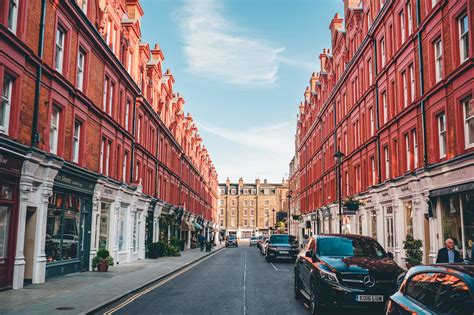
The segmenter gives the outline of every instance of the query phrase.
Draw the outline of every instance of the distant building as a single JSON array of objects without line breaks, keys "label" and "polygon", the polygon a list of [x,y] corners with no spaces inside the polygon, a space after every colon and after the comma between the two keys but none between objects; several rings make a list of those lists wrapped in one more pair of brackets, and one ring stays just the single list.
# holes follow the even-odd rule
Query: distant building
[{"label": "distant building", "polygon": [[[225,183],[219,185],[219,202],[218,207],[221,229],[226,230],[226,234],[235,234],[241,238],[249,238],[253,235],[269,234],[271,230],[275,225],[277,218],[285,216],[288,211],[287,199],[288,187],[288,182],[285,180],[278,184],[268,183],[266,179],[262,182],[257,178],[254,183],[244,183],[241,177],[237,183],[231,183],[229,179]],[[277,214],[282,211],[286,214]]]}]

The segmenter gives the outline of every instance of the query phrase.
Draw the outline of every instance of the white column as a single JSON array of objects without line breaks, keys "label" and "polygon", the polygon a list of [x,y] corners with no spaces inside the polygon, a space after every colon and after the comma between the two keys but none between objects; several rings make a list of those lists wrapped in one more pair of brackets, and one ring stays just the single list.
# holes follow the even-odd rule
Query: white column
[{"label": "white column", "polygon": [[97,252],[99,245],[99,238],[98,236],[100,232],[100,195],[98,187],[96,187],[100,185],[96,185],[95,193],[92,198],[92,211],[91,216],[92,214],[91,233],[91,239],[90,244],[91,242],[90,253],[89,270],[92,271],[92,260],[95,256]]}]

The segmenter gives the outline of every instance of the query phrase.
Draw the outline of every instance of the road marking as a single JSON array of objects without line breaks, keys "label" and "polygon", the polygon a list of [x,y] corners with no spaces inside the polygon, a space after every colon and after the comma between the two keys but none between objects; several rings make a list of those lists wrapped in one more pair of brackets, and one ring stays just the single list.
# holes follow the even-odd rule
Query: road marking
[{"label": "road marking", "polygon": [[197,262],[193,263],[187,267],[176,273],[160,281],[154,285],[135,294],[123,302],[119,304],[113,308],[103,313],[105,315],[111,315],[143,296],[165,284],[172,280],[191,269],[210,258],[219,253],[219,251],[208,256]]},{"label": "road marking", "polygon": [[247,252],[245,252],[244,259],[244,271],[243,288],[243,305],[244,303],[243,310],[243,314],[246,315],[246,286],[247,268]]},{"label": "road marking", "polygon": [[270,263],[273,268],[277,271],[278,271],[277,267],[272,263]]}]

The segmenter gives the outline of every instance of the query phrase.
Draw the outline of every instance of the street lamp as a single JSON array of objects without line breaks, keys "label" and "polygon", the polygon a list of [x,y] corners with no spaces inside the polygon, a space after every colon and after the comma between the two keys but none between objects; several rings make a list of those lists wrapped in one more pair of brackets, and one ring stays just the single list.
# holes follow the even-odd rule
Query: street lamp
[{"label": "street lamp", "polygon": [[341,168],[342,160],[345,155],[340,151],[340,147],[334,154],[335,159],[337,163],[337,172],[336,176],[338,181],[337,186],[338,197],[339,217],[339,233],[342,234],[343,221],[342,218],[342,191],[341,187],[342,185]]},{"label": "street lamp", "polygon": [[276,219],[275,214],[275,210],[273,207],[272,212],[273,212],[274,226],[274,230],[276,227]]},{"label": "street lamp", "polygon": [[287,194],[288,202],[288,214],[287,218],[288,230],[288,235],[291,235],[290,230],[291,223],[290,216],[291,215],[290,210],[291,212],[290,204],[292,195],[292,191],[290,189]]}]

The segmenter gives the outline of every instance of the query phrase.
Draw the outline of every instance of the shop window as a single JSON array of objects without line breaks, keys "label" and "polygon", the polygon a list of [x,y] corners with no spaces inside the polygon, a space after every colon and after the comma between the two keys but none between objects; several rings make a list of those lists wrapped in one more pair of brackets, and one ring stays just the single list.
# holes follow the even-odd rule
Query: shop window
[{"label": "shop window", "polygon": [[463,213],[464,235],[465,239],[463,241],[464,246],[465,250],[465,256],[463,257],[469,258],[472,262],[474,259],[473,255],[474,239],[474,194],[472,191],[466,193],[462,195],[462,201]]},{"label": "shop window", "polygon": [[10,216],[11,208],[10,206],[0,205],[0,263],[4,263],[6,258],[7,258],[8,235],[9,231],[8,229],[10,224]]},{"label": "shop window", "polygon": [[388,251],[393,251],[395,247],[395,239],[394,224],[393,209],[391,206],[387,207],[386,208],[386,219],[385,217],[386,223],[386,247]]},{"label": "shop window", "polygon": [[371,234],[372,238],[377,239],[377,214],[375,210],[371,210],[373,211],[370,211],[371,229]]},{"label": "shop window", "polygon": [[136,252],[137,252],[138,246],[138,213],[136,212],[134,212],[133,217],[133,231],[132,235],[133,247],[133,251]]},{"label": "shop window", "polygon": [[469,36],[468,31],[469,33],[468,17],[466,13],[465,15],[460,18],[459,18],[458,22],[459,26],[459,33],[460,39],[459,37],[460,57],[461,63],[468,59],[469,57]]},{"label": "shop window", "polygon": [[14,80],[9,76],[5,74],[3,81],[2,90],[2,96],[0,106],[0,133],[8,134],[9,128],[10,115],[12,100],[12,96]]},{"label": "shop window", "polygon": [[83,198],[69,194],[65,194],[54,192],[49,201],[47,220],[45,246],[45,252],[48,263],[78,259],[81,230],[80,213],[84,202]]},{"label": "shop window", "polygon": [[62,73],[64,64],[65,38],[65,32],[59,25],[56,31],[56,36],[55,57],[55,68],[58,72]]},{"label": "shop window", "polygon": [[53,107],[51,115],[50,124],[50,143],[49,141],[50,148],[50,152],[54,154],[58,154],[58,138],[59,134],[60,114],[60,110],[54,107]]},{"label": "shop window", "polygon": [[125,206],[121,206],[119,213],[118,227],[117,232],[117,244],[118,250],[122,252],[126,250],[126,236],[127,230],[126,232],[127,216],[127,207]]},{"label": "shop window", "polygon": [[406,226],[406,235],[410,235],[413,236],[413,212],[412,203],[411,201],[409,202],[404,203],[405,212]]},{"label": "shop window", "polygon": [[464,129],[465,147],[466,149],[474,147],[474,102],[471,97],[468,98],[462,101],[463,110],[464,118]]},{"label": "shop window", "polygon": [[435,72],[435,81],[438,82],[442,79],[443,69],[443,61],[442,63],[443,53],[442,41],[443,40],[439,39],[434,42]]},{"label": "shop window", "polygon": [[100,218],[100,222],[99,243],[99,249],[106,248],[107,250],[108,246],[108,242],[109,224],[109,216],[111,205],[108,203],[102,202],[101,205]]},{"label": "shop window", "polygon": [[462,225],[461,218],[461,204],[459,195],[442,196],[441,199],[441,211],[442,215],[443,237],[443,241],[449,238],[453,239],[455,243],[457,249],[462,249],[462,236],[461,229]]},{"label": "shop window", "polygon": [[16,34],[17,30],[18,18],[18,14],[19,0],[10,0],[9,2],[8,15],[8,29],[12,32]]},{"label": "shop window", "polygon": [[446,157],[446,147],[447,145],[446,140],[447,142],[446,135],[446,117],[444,112],[437,116],[438,126],[438,136],[439,154],[439,158],[442,158],[441,159]]}]

